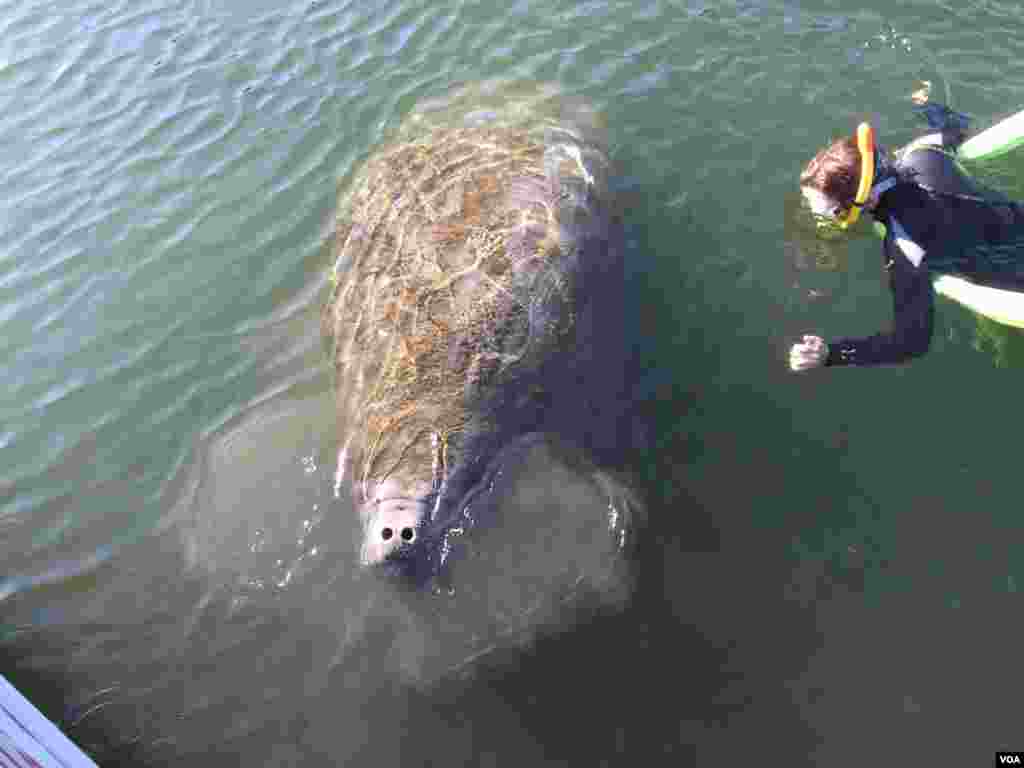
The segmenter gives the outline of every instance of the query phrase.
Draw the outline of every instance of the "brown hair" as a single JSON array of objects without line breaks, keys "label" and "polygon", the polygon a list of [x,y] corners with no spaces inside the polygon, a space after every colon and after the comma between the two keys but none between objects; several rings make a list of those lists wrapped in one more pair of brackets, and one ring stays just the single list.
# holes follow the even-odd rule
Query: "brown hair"
[{"label": "brown hair", "polygon": [[835,141],[827,147],[819,151],[802,172],[800,179],[801,186],[808,186],[818,190],[834,200],[845,208],[849,207],[855,198],[860,179],[861,157],[855,137],[849,136]]}]

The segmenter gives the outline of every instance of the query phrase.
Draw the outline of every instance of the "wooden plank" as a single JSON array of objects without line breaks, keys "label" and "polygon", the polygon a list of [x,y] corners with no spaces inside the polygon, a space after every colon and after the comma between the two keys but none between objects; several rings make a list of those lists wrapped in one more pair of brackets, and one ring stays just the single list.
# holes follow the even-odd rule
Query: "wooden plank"
[{"label": "wooden plank", "polygon": [[0,768],[97,768],[96,764],[12,686],[4,677],[0,674]]}]

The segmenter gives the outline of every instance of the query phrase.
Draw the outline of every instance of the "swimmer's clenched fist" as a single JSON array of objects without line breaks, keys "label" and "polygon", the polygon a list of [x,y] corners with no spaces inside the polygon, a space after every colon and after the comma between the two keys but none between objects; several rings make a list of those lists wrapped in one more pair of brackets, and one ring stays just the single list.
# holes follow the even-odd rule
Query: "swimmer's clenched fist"
[{"label": "swimmer's clenched fist", "polygon": [[828,346],[822,338],[814,335],[804,335],[801,342],[794,344],[790,351],[789,364],[792,371],[801,371],[823,366],[828,356]]}]

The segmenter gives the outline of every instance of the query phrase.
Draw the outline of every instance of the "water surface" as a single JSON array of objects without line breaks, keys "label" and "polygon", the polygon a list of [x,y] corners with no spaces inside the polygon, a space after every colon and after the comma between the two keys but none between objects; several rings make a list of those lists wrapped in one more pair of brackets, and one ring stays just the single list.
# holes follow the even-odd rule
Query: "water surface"
[{"label": "water surface", "polygon": [[[1024,548],[1016,483],[1018,426],[1013,414],[1024,377],[1021,340],[940,299],[932,353],[908,367],[792,376],[785,351],[799,333],[870,334],[889,321],[890,306],[875,240],[816,250],[786,219],[797,170],[816,148],[868,116],[885,142],[902,143],[918,130],[908,102],[917,79],[931,80],[934,95],[984,126],[1024,104],[1024,57],[1018,6],[1002,2],[871,4],[665,0],[645,2],[245,2],[234,0],[32,3],[0,2],[0,375],[6,383],[0,403],[0,668],[103,765],[513,765],[724,764],[757,757],[791,765],[983,764],[997,748],[1021,748],[1016,703]],[[553,82],[605,112],[629,235],[628,324],[643,366],[632,395],[655,426],[648,451],[639,456],[650,519],[637,544],[633,598],[615,610],[585,602],[553,624],[483,647],[457,625],[429,627],[410,605],[367,587],[355,574],[353,519],[330,495],[335,450],[330,369],[319,333],[335,195],[381,138],[422,98],[442,96],[456,83],[495,77]],[[1021,197],[1024,161],[1012,157],[983,173]]]}]

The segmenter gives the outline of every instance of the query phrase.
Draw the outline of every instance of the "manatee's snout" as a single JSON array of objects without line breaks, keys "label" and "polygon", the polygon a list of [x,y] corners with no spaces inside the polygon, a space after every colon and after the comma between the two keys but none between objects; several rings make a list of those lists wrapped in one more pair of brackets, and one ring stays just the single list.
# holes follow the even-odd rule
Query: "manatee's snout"
[{"label": "manatee's snout", "polygon": [[399,556],[417,547],[423,524],[428,513],[427,505],[423,501],[407,498],[389,498],[370,502],[364,514],[365,524],[361,558],[364,565],[379,564]]},{"label": "manatee's snout", "polygon": [[431,491],[430,483],[419,481],[404,481],[388,478],[369,486],[369,492],[360,507],[360,515],[362,522],[362,541],[360,551],[360,559],[363,566],[403,587],[421,588],[435,576],[445,527],[434,520],[439,510],[448,508],[438,500],[438,493]]}]

